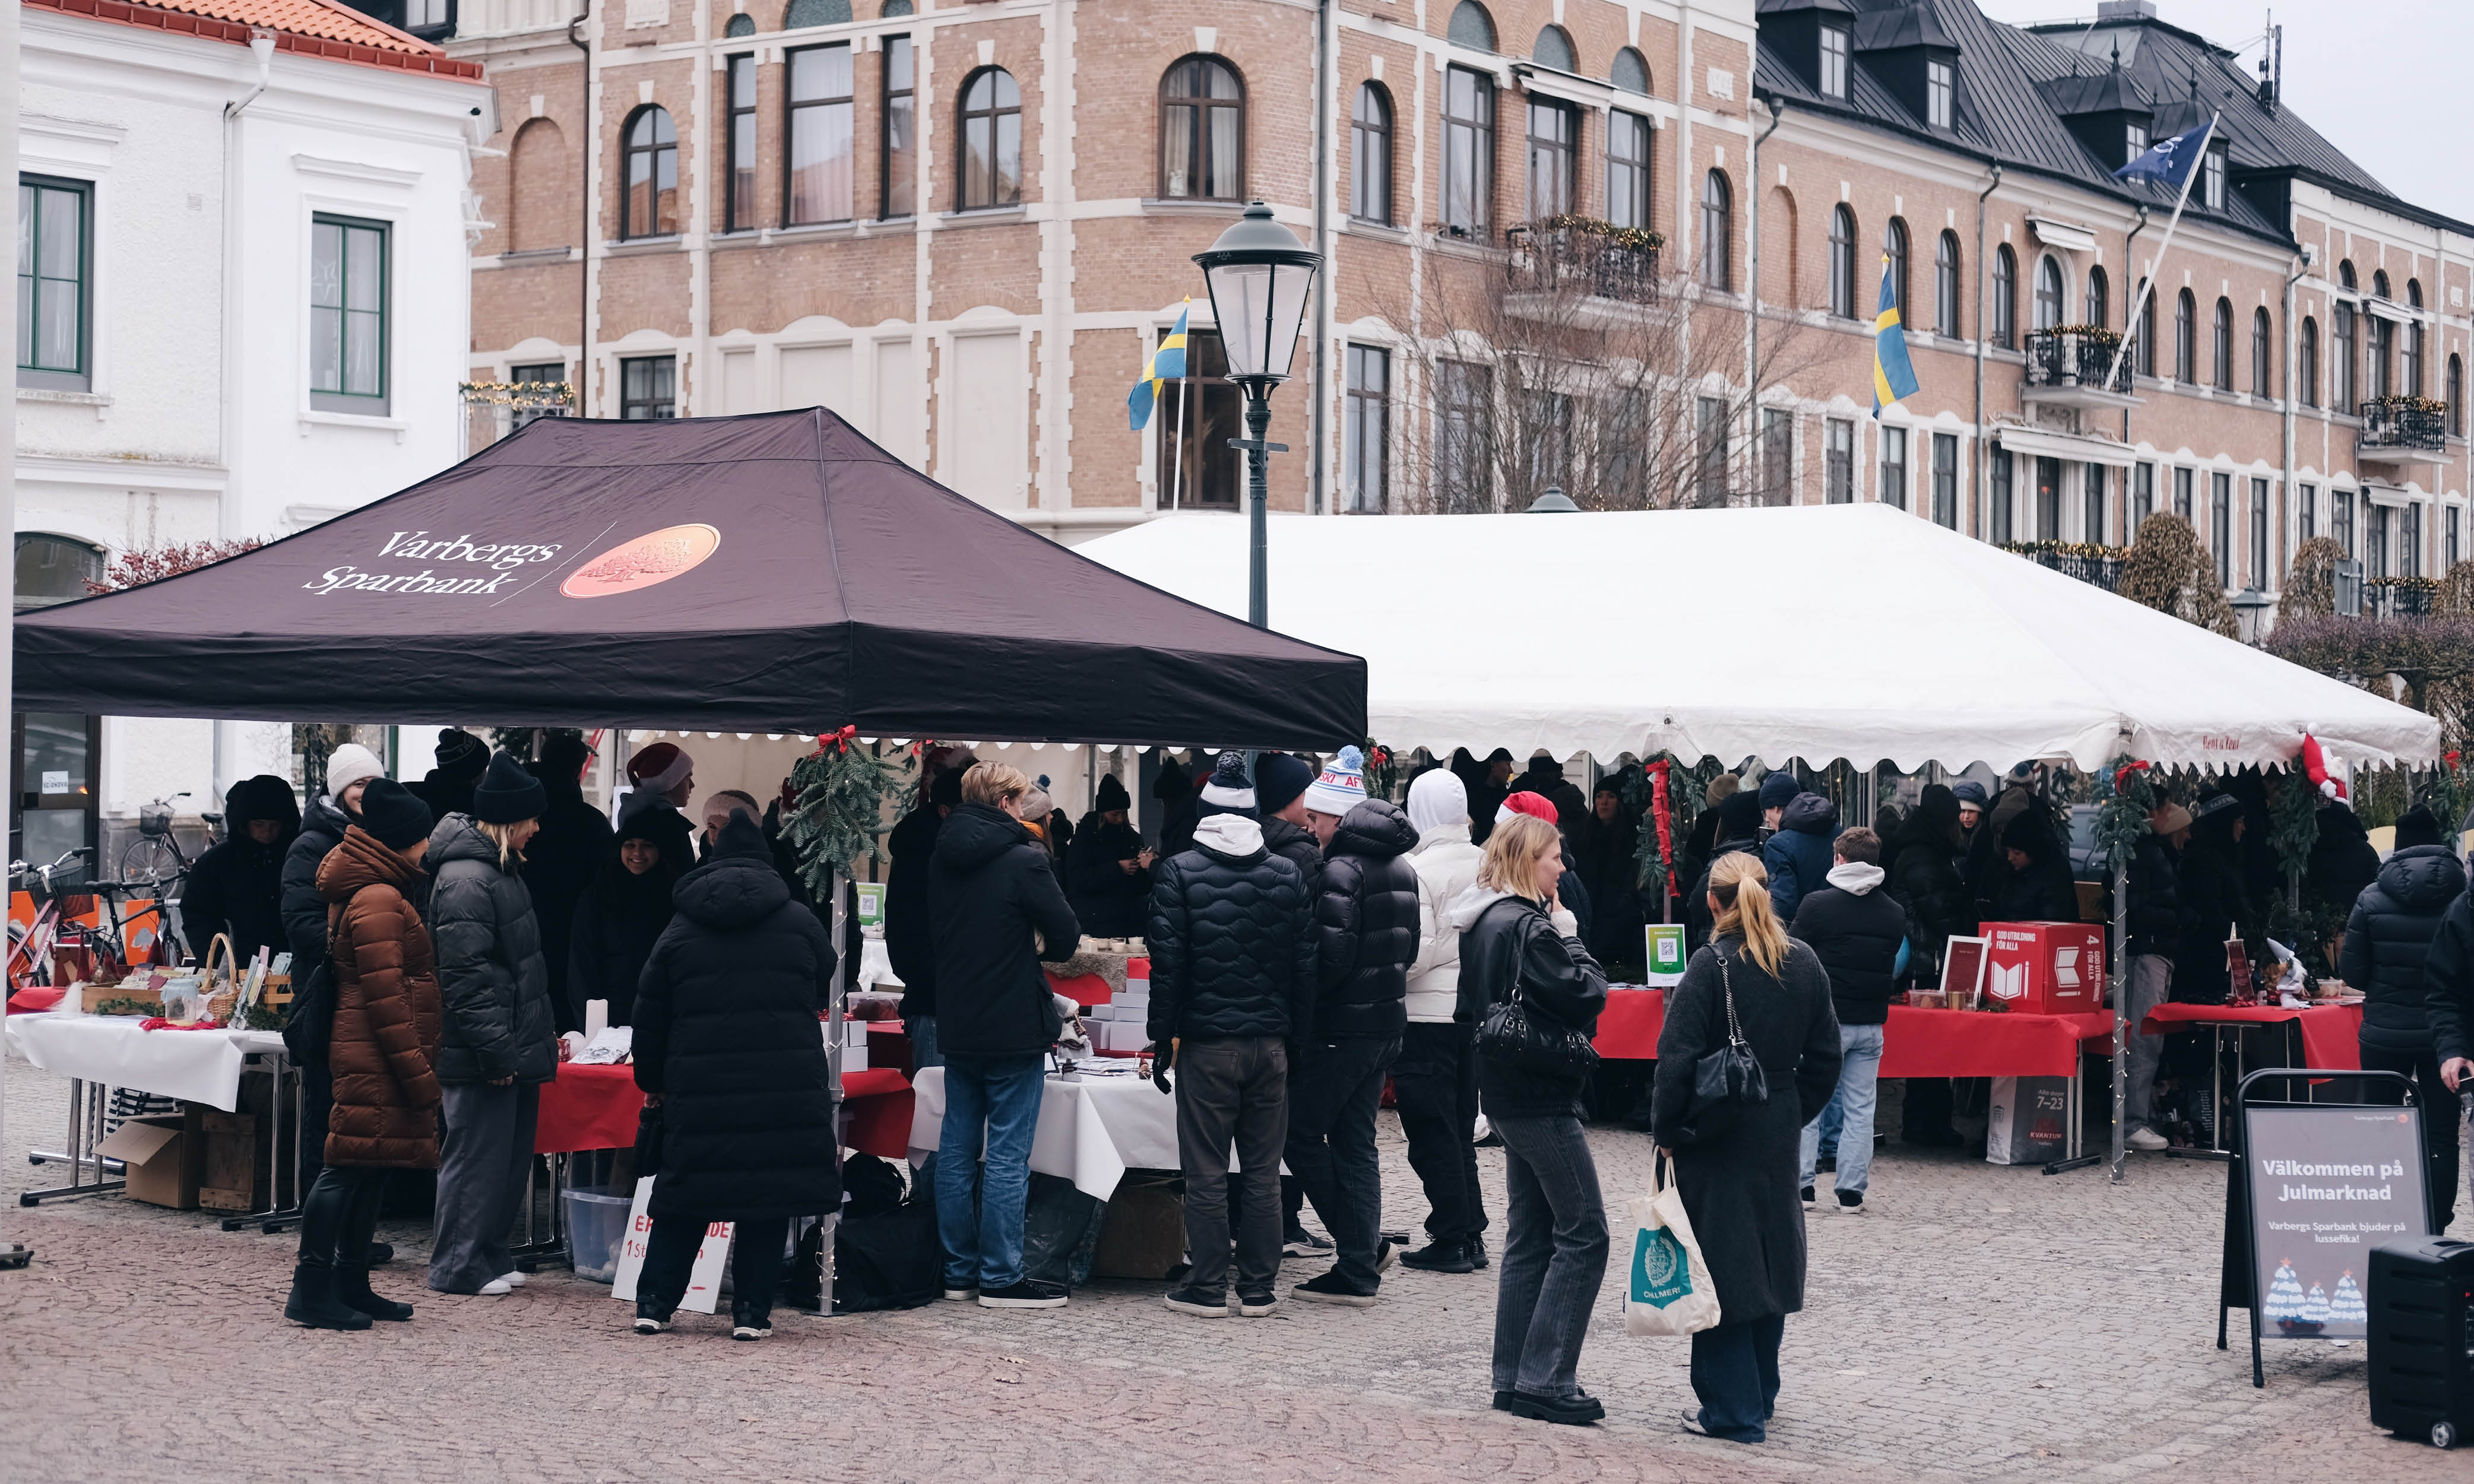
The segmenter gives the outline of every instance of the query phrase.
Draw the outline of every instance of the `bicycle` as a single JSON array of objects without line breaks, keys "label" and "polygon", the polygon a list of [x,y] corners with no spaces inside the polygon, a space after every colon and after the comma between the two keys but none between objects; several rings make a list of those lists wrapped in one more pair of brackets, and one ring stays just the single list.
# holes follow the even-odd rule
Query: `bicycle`
[{"label": "bicycle", "polygon": [[[85,947],[94,959],[94,980],[114,983],[126,975],[125,947],[129,930],[152,914],[157,941],[169,946],[175,941],[169,931],[168,898],[162,888],[175,882],[79,882],[60,880],[79,858],[92,854],[90,847],[76,847],[51,863],[37,866],[14,861],[10,867],[12,886],[22,883],[37,908],[30,924],[10,923],[6,979],[10,990],[53,984],[57,949],[62,945]],[[64,904],[70,896],[90,895],[98,900],[101,920],[90,925],[67,916]],[[127,899],[154,892],[147,905],[133,912],[124,911]]]},{"label": "bicycle", "polygon": [[[174,829],[175,807],[172,801],[192,796],[186,790],[164,798],[153,800],[138,811],[139,836],[124,848],[119,863],[119,878],[124,883],[173,881],[184,875],[195,861],[185,852]],[[205,825],[207,849],[219,841],[218,828],[225,818],[221,813],[204,812],[199,816]]]}]

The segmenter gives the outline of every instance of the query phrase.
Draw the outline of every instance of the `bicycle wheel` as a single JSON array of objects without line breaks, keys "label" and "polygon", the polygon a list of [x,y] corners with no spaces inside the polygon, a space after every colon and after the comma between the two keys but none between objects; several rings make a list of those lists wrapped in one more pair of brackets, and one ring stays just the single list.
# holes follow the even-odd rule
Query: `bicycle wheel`
[{"label": "bicycle wheel", "polygon": [[181,873],[184,864],[176,845],[165,836],[141,836],[125,846],[119,864],[119,880],[125,884],[162,883],[171,881]]}]

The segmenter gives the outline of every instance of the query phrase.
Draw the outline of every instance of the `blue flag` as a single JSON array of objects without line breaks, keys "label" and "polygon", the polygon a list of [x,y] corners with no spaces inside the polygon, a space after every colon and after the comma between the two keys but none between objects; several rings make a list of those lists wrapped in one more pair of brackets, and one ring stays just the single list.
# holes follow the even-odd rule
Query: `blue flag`
[{"label": "blue flag", "polygon": [[2208,123],[2160,142],[2115,173],[2116,178],[2126,181],[2147,179],[2159,181],[2177,194],[2183,189],[2192,171],[2202,157],[2215,125],[2215,119]]},{"label": "blue flag", "polygon": [[1883,274],[1875,328],[1874,385],[1874,416],[1878,421],[1881,408],[1918,391],[1918,384],[1908,355],[1889,258],[1883,255]]},{"label": "blue flag", "polygon": [[1128,402],[1130,428],[1139,431],[1146,426],[1162,382],[1184,377],[1190,304],[1188,300],[1171,332],[1163,337],[1129,394]]}]

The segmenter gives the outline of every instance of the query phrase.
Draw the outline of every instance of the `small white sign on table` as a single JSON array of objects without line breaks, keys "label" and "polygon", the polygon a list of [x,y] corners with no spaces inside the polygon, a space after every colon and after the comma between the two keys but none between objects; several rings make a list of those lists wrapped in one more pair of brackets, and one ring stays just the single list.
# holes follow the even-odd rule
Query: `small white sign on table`
[{"label": "small white sign on table", "polygon": [[[627,1228],[614,1277],[612,1297],[618,1302],[636,1302],[641,1273],[648,1248],[652,1225],[647,1206],[655,1177],[645,1176],[637,1180]],[[716,1312],[722,1277],[726,1269],[735,1227],[731,1222],[712,1224],[700,1244],[681,1308],[710,1315]]]}]

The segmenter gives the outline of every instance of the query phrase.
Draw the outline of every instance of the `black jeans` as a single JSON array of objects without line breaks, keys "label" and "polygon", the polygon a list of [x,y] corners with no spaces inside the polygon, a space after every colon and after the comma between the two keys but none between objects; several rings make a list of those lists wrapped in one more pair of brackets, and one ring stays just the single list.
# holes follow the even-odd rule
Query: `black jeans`
[{"label": "black jeans", "polygon": [[1405,1029],[1400,1054],[1391,1072],[1397,1112],[1408,1146],[1408,1161],[1420,1180],[1431,1209],[1424,1229],[1437,1241],[1459,1241],[1476,1237],[1487,1225],[1477,1176],[1473,1140],[1477,1112],[1475,1026],[1457,1022],[1442,1024],[1413,1023]]},{"label": "black jeans", "polygon": [[[2359,1046],[2362,1069],[2400,1072],[2413,1078],[2426,1153],[2426,1194],[2432,1233],[2444,1232],[2455,1209],[2460,1165],[2459,1141],[2463,1110],[2458,1095],[2442,1083],[2436,1049],[2403,1052],[2374,1047],[2365,1041]],[[2393,1084],[2374,1080],[2364,1083],[2369,1100],[2401,1107],[2404,1093]]]},{"label": "black jeans", "polygon": [[1723,1324],[1691,1336],[1690,1381],[1702,1405],[1700,1422],[1713,1435],[1738,1442],[1758,1443],[1765,1440],[1765,1427],[1780,1389],[1778,1357],[1783,1331],[1783,1314],[1737,1324]]},{"label": "black jeans", "polygon": [[[1287,1054],[1284,1042],[1275,1036],[1185,1040],[1178,1050],[1176,1071],[1176,1126],[1184,1181],[1183,1212],[1190,1272],[1185,1285],[1207,1295],[1225,1295],[1230,1263],[1230,1194],[1238,1195],[1237,1286],[1242,1297],[1271,1295],[1281,1256],[1281,1213],[1276,1183],[1267,1176],[1278,1168],[1288,1127]],[[1266,1177],[1231,1182],[1227,1170],[1232,1144],[1243,1171]]]},{"label": "black jeans", "polygon": [[296,1201],[304,1205],[324,1165],[324,1149],[328,1131],[332,1100],[330,1070],[325,1061],[300,1063],[299,1150],[297,1167]]},{"label": "black jeans", "polygon": [[1381,1188],[1373,1129],[1387,1071],[1401,1048],[1399,1037],[1351,1037],[1307,1044],[1293,1084],[1285,1154],[1287,1163],[1334,1241],[1338,1260],[1334,1272],[1356,1292],[1372,1295],[1380,1284],[1375,1266],[1379,1237]]},{"label": "black jeans", "polygon": [[[732,1308],[735,1318],[762,1323],[768,1318],[782,1277],[789,1226],[789,1219],[778,1217],[737,1224],[730,1264],[734,1292]],[[685,1298],[696,1254],[712,1223],[708,1220],[668,1217],[654,1220],[639,1279],[638,1305],[667,1319]]]},{"label": "black jeans", "polygon": [[389,1171],[387,1167],[323,1165],[315,1182],[303,1198],[299,1260],[310,1267],[365,1266]]},{"label": "black jeans", "polygon": [[1492,1389],[1568,1399],[1577,1392],[1577,1360],[1603,1280],[1612,1243],[1602,1195],[1586,1135],[1575,1117],[1493,1117],[1506,1150],[1507,1235],[1500,1260],[1492,1366]]}]

